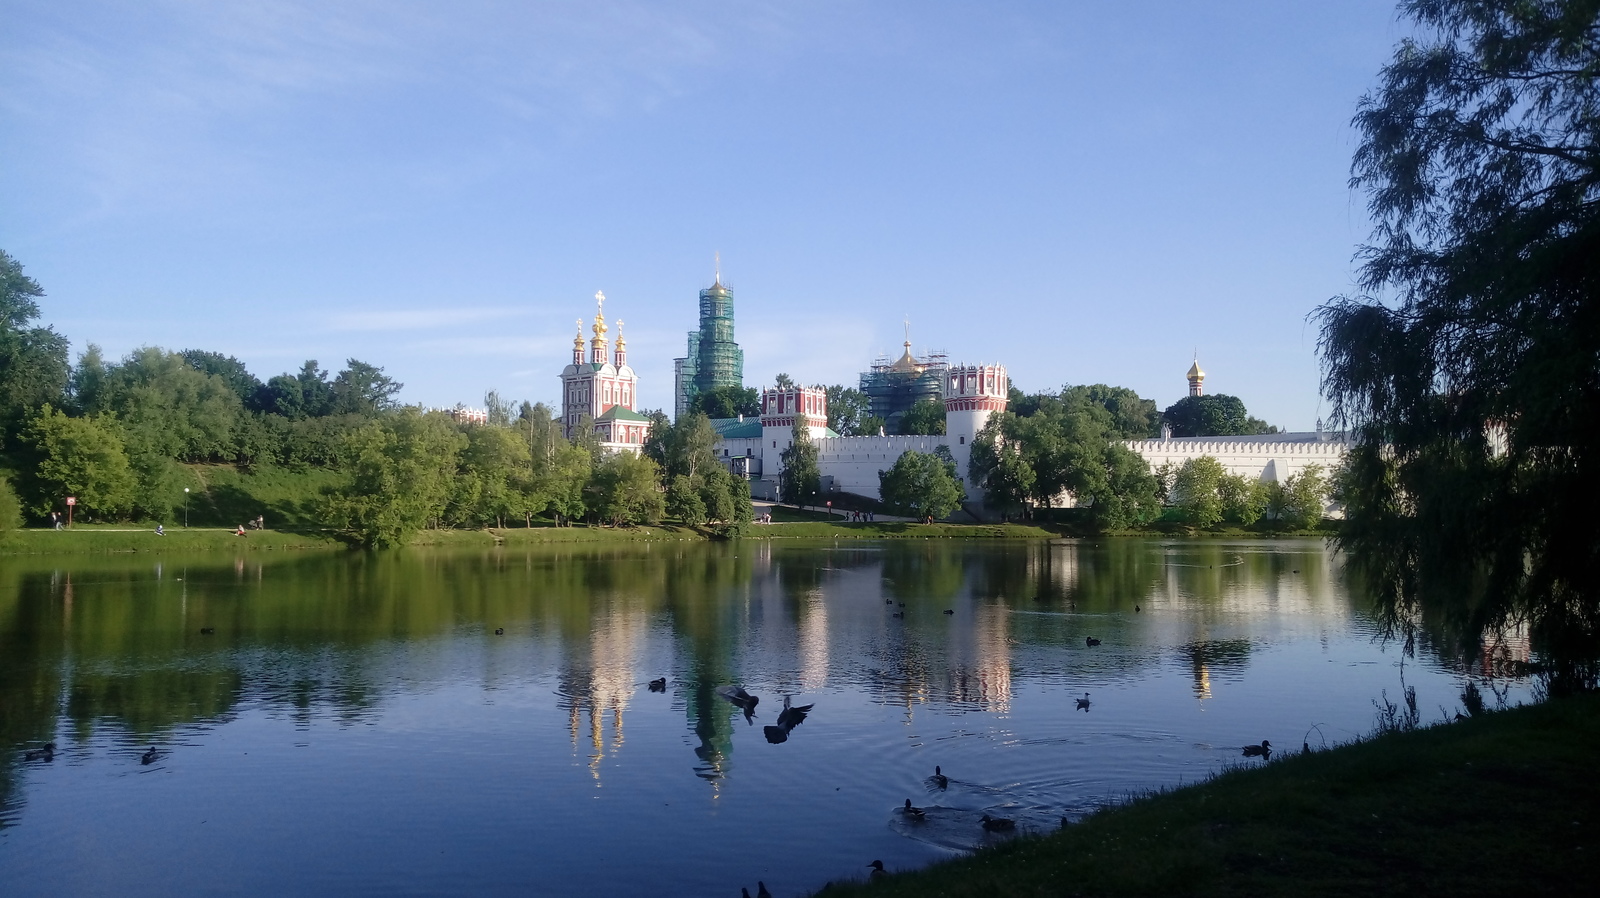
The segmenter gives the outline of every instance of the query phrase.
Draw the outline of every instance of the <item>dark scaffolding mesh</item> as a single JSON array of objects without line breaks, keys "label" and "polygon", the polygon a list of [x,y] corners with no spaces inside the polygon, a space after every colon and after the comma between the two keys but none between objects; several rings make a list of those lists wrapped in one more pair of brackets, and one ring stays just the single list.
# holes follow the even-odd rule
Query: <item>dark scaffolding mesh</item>
[{"label": "dark scaffolding mesh", "polygon": [[896,433],[903,415],[916,403],[925,400],[943,400],[943,386],[948,372],[947,355],[942,351],[929,352],[920,361],[911,356],[909,350],[900,361],[890,363],[886,357],[876,360],[868,371],[860,374],[860,390],[868,396],[871,414],[884,419],[886,432]]}]

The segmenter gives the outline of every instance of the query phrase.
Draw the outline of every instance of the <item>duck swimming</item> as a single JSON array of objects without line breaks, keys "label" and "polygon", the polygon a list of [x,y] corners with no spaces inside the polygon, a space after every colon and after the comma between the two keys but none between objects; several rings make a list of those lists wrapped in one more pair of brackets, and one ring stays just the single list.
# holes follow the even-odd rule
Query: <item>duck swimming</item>
[{"label": "duck swimming", "polygon": [[498,636],[503,636],[505,632],[503,627],[498,627],[494,630],[494,634]]},{"label": "duck swimming", "polygon": [[980,822],[984,830],[991,832],[997,832],[1014,831],[1016,827],[1014,820],[1007,818],[996,818],[984,813]]},{"label": "duck swimming", "polygon": [[949,781],[947,776],[943,775],[940,767],[936,765],[935,773],[930,779],[933,784],[940,789],[947,789]]},{"label": "duck swimming", "polygon": [[1087,712],[1089,710],[1091,703],[1088,692],[1086,692],[1083,698],[1076,699],[1076,709]]},{"label": "duck swimming", "polygon": [[907,798],[904,805],[900,810],[902,814],[908,818],[917,820],[921,820],[925,818],[925,813],[924,809],[912,806],[911,800]]},{"label": "duck swimming", "polygon": [[947,609],[942,612],[947,615],[952,615],[955,613],[953,609]]},{"label": "duck swimming", "polygon": [[648,682],[648,689],[652,692],[665,692],[667,681],[665,677],[661,677]]},{"label": "duck swimming", "polygon": [[1092,637],[1086,637],[1086,647],[1093,647],[1102,645],[1102,640]]},{"label": "duck swimming", "polygon": [[1264,739],[1259,745],[1247,745],[1242,748],[1242,755],[1248,757],[1270,757],[1271,751],[1270,741]]},{"label": "duck swimming", "polygon": [[870,880],[877,880],[885,877],[887,873],[881,860],[875,860],[867,866],[874,871],[868,875]]},{"label": "duck swimming", "polygon": [[157,758],[157,751],[155,746],[151,746],[148,751],[141,755],[140,761],[142,765],[151,765]]},{"label": "duck swimming", "polygon": [[202,627],[199,632],[203,635],[215,635],[215,627]]},{"label": "duck swimming", "polygon": [[43,760],[48,762],[52,761],[56,746],[54,742],[50,742],[35,750],[31,750],[25,753],[25,761]]}]

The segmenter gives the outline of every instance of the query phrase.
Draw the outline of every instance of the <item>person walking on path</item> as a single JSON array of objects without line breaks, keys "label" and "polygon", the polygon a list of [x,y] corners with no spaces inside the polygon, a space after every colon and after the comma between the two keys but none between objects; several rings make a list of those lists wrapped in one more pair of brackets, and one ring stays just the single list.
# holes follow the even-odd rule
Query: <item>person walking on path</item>
[{"label": "person walking on path", "polygon": [[51,516],[53,524],[53,529],[58,530],[63,530],[59,512],[55,511],[51,511]]}]

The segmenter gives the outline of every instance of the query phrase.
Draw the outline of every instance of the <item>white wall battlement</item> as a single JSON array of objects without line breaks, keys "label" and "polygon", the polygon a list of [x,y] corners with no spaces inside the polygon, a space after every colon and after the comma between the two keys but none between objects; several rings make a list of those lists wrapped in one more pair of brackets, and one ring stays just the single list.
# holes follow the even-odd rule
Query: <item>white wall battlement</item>
[{"label": "white wall battlement", "polygon": [[1127,441],[1123,444],[1144,458],[1152,470],[1169,463],[1176,467],[1191,459],[1207,456],[1217,459],[1227,473],[1268,482],[1282,482],[1313,465],[1321,465],[1325,476],[1342,463],[1349,447],[1341,435],[1318,433],[1283,433],[1263,436],[1259,438],[1179,438],[1160,440]]}]

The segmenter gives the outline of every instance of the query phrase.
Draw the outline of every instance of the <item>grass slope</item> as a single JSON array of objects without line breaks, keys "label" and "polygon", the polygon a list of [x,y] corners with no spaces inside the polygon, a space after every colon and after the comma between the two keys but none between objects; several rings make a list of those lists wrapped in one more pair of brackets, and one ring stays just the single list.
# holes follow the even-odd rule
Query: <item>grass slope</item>
[{"label": "grass slope", "polygon": [[1198,785],[1176,789],[1111,808],[1049,836],[1020,839],[1001,847],[873,883],[830,887],[826,894],[893,896],[1248,896],[1281,895],[1374,896],[1556,894],[1600,894],[1600,776],[1600,696],[1589,695],[1374,739],[1309,756],[1283,757],[1259,769],[1237,769]]},{"label": "grass slope", "polygon": [[857,538],[868,539],[891,538],[958,538],[962,539],[985,538],[1047,538],[1058,535],[1044,528],[1014,524],[978,525],[936,523],[931,525],[905,522],[849,522],[836,519],[832,521],[802,521],[785,523],[777,520],[771,525],[752,525],[744,529],[744,539],[802,538]]}]

